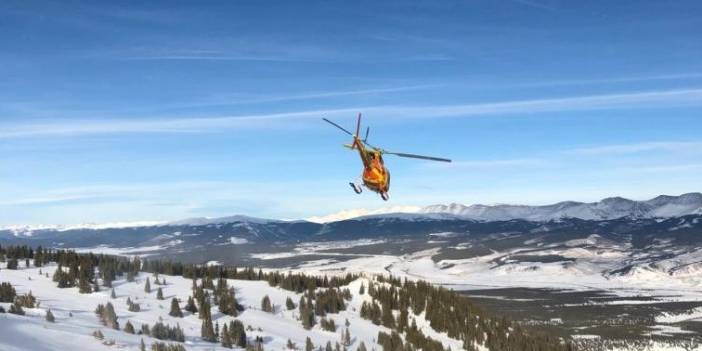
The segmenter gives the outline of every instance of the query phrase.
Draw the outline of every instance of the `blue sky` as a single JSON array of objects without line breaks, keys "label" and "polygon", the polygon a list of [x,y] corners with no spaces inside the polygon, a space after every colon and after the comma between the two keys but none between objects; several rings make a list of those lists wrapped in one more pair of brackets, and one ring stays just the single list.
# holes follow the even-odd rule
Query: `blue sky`
[{"label": "blue sky", "polygon": [[370,142],[390,150],[448,157],[456,161],[449,165],[387,157],[393,177],[390,205],[423,205],[452,202],[545,204],[562,200],[591,201],[615,195],[639,199],[701,190],[702,154],[702,5],[699,1],[504,1],[336,2],[158,2],[44,2],[4,1],[0,30],[0,225],[165,220],[196,216],[220,216],[238,213],[273,218],[301,218],[352,208],[376,208],[387,205],[373,194],[354,195],[347,184],[361,174],[356,155],[340,147],[349,138],[320,121],[325,116],[351,128],[359,111],[371,127]]}]

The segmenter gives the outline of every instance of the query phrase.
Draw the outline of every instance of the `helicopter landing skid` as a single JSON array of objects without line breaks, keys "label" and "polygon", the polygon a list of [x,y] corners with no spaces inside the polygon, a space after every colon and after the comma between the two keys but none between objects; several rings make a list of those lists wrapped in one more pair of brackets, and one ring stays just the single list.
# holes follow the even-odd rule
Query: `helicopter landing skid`
[{"label": "helicopter landing skid", "polygon": [[389,194],[385,192],[381,192],[383,193],[380,193],[381,198],[385,201],[388,201],[389,199]]},{"label": "helicopter landing skid", "polygon": [[352,188],[356,194],[361,194],[362,192],[362,187],[352,182],[349,183],[349,184]]}]

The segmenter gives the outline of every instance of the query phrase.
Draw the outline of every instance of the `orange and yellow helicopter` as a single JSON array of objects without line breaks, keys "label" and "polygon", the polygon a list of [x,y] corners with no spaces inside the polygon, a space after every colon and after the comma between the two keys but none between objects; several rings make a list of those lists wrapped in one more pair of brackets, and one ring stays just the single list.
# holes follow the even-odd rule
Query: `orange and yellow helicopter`
[{"label": "orange and yellow helicopter", "polygon": [[362,174],[362,184],[357,184],[353,182],[348,183],[358,195],[362,192],[362,186],[380,194],[381,198],[386,201],[389,200],[390,173],[384,164],[383,158],[383,154],[387,154],[402,157],[444,162],[452,162],[448,159],[404,153],[390,152],[381,148],[375,147],[367,143],[369,128],[366,129],[365,137],[362,140],[359,136],[361,125],[361,115],[359,112],[357,123],[356,133],[354,134],[337,124],[325,118],[322,119],[327,122],[353,137],[352,143],[343,145],[352,150],[358,150],[362,162],[364,167]]}]

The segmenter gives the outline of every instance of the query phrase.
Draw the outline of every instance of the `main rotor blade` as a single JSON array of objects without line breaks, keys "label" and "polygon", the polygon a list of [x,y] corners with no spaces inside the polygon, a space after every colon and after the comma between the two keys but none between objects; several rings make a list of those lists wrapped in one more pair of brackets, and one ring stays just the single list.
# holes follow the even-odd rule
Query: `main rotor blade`
[{"label": "main rotor blade", "polygon": [[358,139],[360,130],[361,122],[361,113],[358,114],[357,127],[355,136],[356,136]]},{"label": "main rotor blade", "polygon": [[331,121],[326,118],[322,118],[323,120],[350,135],[353,136],[353,134],[344,128],[337,124]]},{"label": "main rotor blade", "polygon": [[385,154],[389,154],[394,155],[401,157],[412,158],[428,160],[434,161],[445,162],[453,162],[449,159],[442,158],[427,156],[417,155],[413,154],[401,153],[397,153],[384,151]]}]

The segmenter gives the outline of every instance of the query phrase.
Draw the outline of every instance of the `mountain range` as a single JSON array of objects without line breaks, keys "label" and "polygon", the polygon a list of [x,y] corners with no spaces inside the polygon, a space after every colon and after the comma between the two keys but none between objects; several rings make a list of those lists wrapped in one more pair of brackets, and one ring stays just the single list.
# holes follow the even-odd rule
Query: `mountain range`
[{"label": "mountain range", "polygon": [[450,214],[467,219],[490,221],[521,219],[532,221],[545,221],[564,218],[575,218],[589,220],[606,220],[626,217],[635,218],[663,218],[676,217],[694,214],[702,214],[702,193],[695,192],[676,196],[661,195],[646,201],[638,201],[617,197],[607,198],[597,202],[587,203],[570,201],[560,202],[552,205],[536,206],[514,205],[474,205],[468,206],[459,204],[441,205],[435,205],[422,208],[418,213],[439,213]]},{"label": "mountain range", "polygon": [[149,255],[200,262],[214,260],[239,264],[290,264],[290,260],[255,260],[263,253],[284,253],[283,258],[297,255],[299,260],[305,260],[304,253],[310,245],[349,246],[342,241],[363,241],[365,246],[351,249],[351,255],[388,254],[405,254],[414,250],[439,249],[440,255],[461,258],[489,254],[493,251],[518,250],[538,244],[545,248],[552,248],[574,240],[588,242],[593,235],[634,253],[641,249],[646,255],[671,255],[664,250],[680,250],[681,254],[702,244],[702,194],[691,193],[678,196],[661,196],[645,201],[634,201],[621,198],[609,198],[595,203],[564,202],[546,206],[519,206],[507,205],[487,206],[439,205],[427,207],[413,213],[398,213],[378,214],[325,223],[272,220],[242,216],[215,218],[193,218],[175,222],[111,227],[98,226],[61,228],[34,228],[18,227],[0,230],[0,245],[21,244],[58,248],[70,248],[111,253]]},{"label": "mountain range", "polygon": [[427,218],[453,218],[480,221],[506,221],[516,219],[539,222],[569,218],[588,220],[608,220],[620,218],[667,218],[698,214],[702,214],[702,193],[694,192],[677,196],[661,195],[649,200],[637,201],[619,197],[612,197],[589,203],[572,201],[565,201],[549,205],[536,206],[503,204],[493,205],[436,204],[424,207],[410,206],[395,206],[373,210],[345,210],[331,215],[314,217],[303,220],[282,220],[259,218],[242,215],[236,215],[216,218],[198,217],[169,222],[148,221],[127,223],[90,224],[66,226],[56,225],[25,226],[21,225],[0,227],[0,232],[11,232],[16,236],[20,235],[29,236],[38,231],[57,231],[94,230],[172,226],[195,226],[218,225],[233,223],[273,224],[310,222],[322,224],[355,219],[391,217],[408,219]]}]

